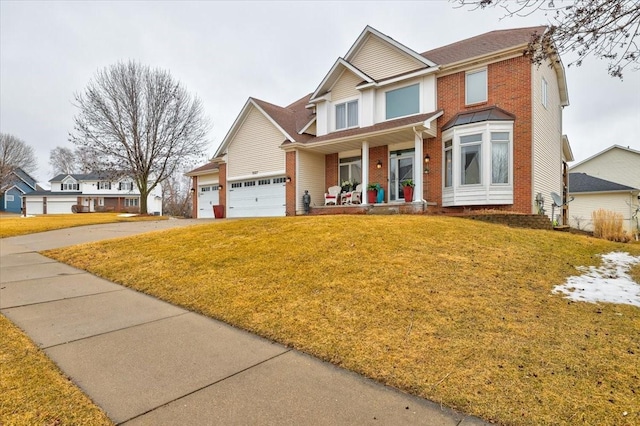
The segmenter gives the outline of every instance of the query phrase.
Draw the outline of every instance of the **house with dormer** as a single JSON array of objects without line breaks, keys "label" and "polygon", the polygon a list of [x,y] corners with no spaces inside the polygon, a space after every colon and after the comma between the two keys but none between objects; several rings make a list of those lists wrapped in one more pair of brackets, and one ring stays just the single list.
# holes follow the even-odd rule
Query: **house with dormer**
[{"label": "house with dormer", "polygon": [[[140,193],[132,178],[126,174],[104,173],[90,173],[86,174],[60,174],[50,180],[51,189],[47,191],[35,191],[25,196],[24,206],[26,214],[32,215],[47,214],[58,214],[90,212],[117,212],[138,213],[140,209]],[[159,184],[147,198],[148,213],[162,215],[162,193]]]},{"label": "house with dormer", "polygon": [[[227,217],[284,216],[304,213],[303,194],[310,194],[312,209],[325,208],[327,190],[346,182],[361,184],[362,189],[376,183],[385,193],[375,204],[409,206],[411,211],[435,210],[449,213],[471,208],[489,208],[521,213],[534,213],[541,210],[535,199],[551,199],[550,192],[564,193],[567,156],[571,151],[562,130],[562,111],[569,103],[564,69],[559,57],[539,67],[531,63],[525,52],[532,35],[546,32],[546,26],[494,31],[421,53],[367,25],[343,57],[339,57],[314,90],[285,107],[254,98],[248,99],[210,163],[186,174],[193,179],[194,211],[200,217],[213,217],[209,205],[223,205]],[[411,199],[406,199],[402,182],[411,179],[415,185]],[[347,211],[337,202],[326,208],[337,213]],[[366,209],[369,202],[363,195],[358,209]]]}]

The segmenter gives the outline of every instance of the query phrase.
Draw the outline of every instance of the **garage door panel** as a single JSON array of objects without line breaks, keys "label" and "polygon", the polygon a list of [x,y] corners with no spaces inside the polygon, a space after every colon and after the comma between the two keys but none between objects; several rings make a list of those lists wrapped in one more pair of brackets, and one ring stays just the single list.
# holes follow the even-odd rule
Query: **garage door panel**
[{"label": "garage door panel", "polygon": [[228,217],[260,217],[285,216],[285,184],[282,182],[285,178],[280,178],[277,180],[265,179],[246,182],[254,182],[254,184],[243,182],[241,187],[235,187],[239,184],[233,184],[229,192],[229,200]]},{"label": "garage door panel", "polygon": [[42,199],[37,199],[39,200],[27,200],[26,205],[26,210],[27,214],[32,215],[39,214],[43,214],[43,203]]},{"label": "garage door panel", "polygon": [[206,186],[200,186],[198,192],[199,196],[198,201],[198,209],[197,218],[214,218],[213,206],[219,204],[219,194],[218,185],[208,185]]}]

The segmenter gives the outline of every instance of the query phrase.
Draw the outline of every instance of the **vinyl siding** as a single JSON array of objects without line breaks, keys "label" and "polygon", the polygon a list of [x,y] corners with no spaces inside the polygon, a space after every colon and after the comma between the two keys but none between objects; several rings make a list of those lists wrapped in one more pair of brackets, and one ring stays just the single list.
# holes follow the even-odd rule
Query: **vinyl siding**
[{"label": "vinyl siding", "polygon": [[[545,208],[548,216],[551,217],[551,192],[555,192],[561,196],[563,187],[562,180],[562,108],[560,104],[560,97],[557,77],[554,69],[549,67],[547,62],[539,66],[533,65],[532,92],[533,105],[532,110],[533,124],[532,193],[531,198],[532,202],[531,211],[535,213],[535,197],[537,193],[541,193],[545,200]],[[542,77],[547,81],[548,89],[548,99],[546,109],[542,104]]]},{"label": "vinyl siding", "polygon": [[324,205],[324,192],[327,190],[324,188],[325,176],[325,156],[322,154],[318,154],[302,151],[298,151],[297,167],[298,169],[296,173],[297,179],[297,191],[298,196],[296,200],[296,212],[299,214],[304,212],[304,207],[302,203],[302,197],[307,189],[311,198],[311,206],[320,206]]},{"label": "vinyl siding", "polygon": [[355,55],[351,63],[373,79],[378,80],[425,67],[424,65],[377,37],[369,35],[363,45]]},{"label": "vinyl siding", "polygon": [[632,232],[635,228],[635,224],[631,219],[631,207],[629,206],[633,201],[633,195],[629,193],[604,193],[602,194],[571,194],[576,197],[569,205],[569,223],[571,227],[589,231],[593,231],[593,224],[591,216],[592,212],[601,208],[610,211],[616,212],[622,214],[624,220],[623,227],[627,232]]},{"label": "vinyl siding", "polygon": [[345,70],[331,89],[331,99],[334,104],[339,103],[343,99],[359,97],[360,93],[355,87],[362,82],[362,79],[353,73],[347,70]]},{"label": "vinyl siding", "polygon": [[613,147],[614,148],[576,167],[571,167],[571,172],[579,172],[620,184],[640,189],[640,154]]},{"label": "vinyl siding", "polygon": [[198,176],[198,185],[200,186],[204,186],[208,185],[217,184],[219,183],[219,172],[216,172],[211,174],[203,175]]},{"label": "vinyl siding", "polygon": [[229,179],[236,177],[284,171],[285,167],[285,154],[279,147],[285,141],[285,136],[259,111],[252,106],[250,111],[231,141],[228,148],[227,169],[227,175]]}]

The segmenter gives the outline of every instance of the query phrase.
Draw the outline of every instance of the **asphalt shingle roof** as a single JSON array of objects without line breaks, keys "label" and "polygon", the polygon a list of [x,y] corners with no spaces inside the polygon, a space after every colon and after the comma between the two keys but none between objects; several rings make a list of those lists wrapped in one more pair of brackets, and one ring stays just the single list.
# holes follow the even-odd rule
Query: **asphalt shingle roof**
[{"label": "asphalt shingle roof", "polygon": [[584,173],[569,173],[569,193],[590,192],[603,192],[626,191],[638,190],[638,189],[588,175]]}]

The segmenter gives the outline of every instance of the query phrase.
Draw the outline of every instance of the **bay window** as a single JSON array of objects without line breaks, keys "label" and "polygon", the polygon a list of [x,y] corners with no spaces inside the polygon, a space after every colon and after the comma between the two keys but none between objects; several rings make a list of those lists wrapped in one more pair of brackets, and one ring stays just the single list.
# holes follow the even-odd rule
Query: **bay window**
[{"label": "bay window", "polygon": [[442,206],[499,205],[513,204],[513,121],[485,121],[470,124],[455,126],[443,132],[442,157]]}]

